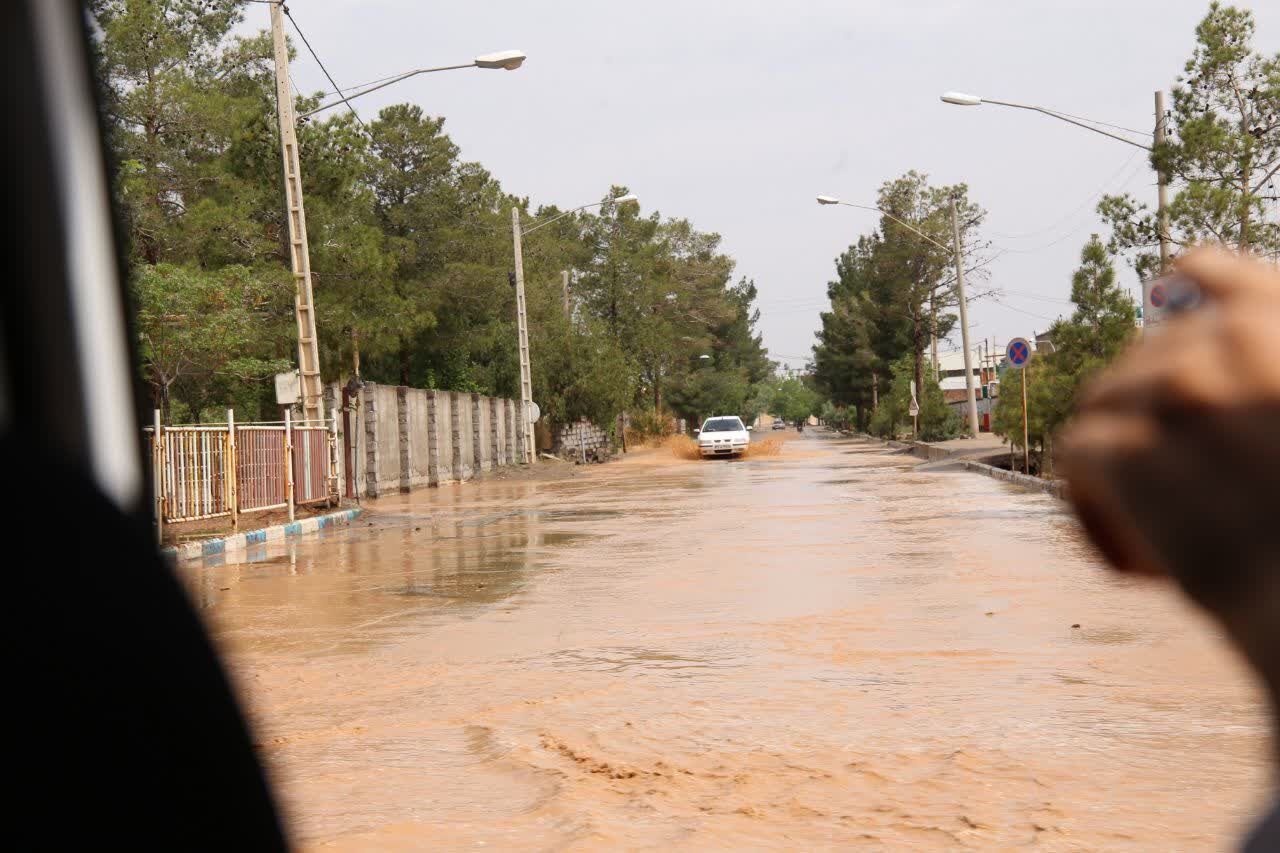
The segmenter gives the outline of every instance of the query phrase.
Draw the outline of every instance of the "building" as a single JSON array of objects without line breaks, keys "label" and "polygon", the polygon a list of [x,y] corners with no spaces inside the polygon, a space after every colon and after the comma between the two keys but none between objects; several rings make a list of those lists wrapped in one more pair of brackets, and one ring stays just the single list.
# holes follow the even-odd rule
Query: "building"
[{"label": "building", "polygon": [[[998,377],[994,362],[985,347],[975,347],[971,361],[974,383],[975,399],[980,429],[987,432],[990,428],[991,417],[998,395]],[[939,384],[948,405],[962,417],[966,417],[964,409],[967,402],[967,386],[965,377],[964,358],[962,350],[939,354]]]}]

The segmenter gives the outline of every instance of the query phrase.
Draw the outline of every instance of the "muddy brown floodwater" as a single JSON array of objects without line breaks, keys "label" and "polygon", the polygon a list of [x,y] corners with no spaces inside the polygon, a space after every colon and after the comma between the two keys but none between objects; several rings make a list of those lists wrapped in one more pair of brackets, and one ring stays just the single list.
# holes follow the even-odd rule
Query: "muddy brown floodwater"
[{"label": "muddy brown floodwater", "polygon": [[244,561],[182,570],[241,687],[299,847],[350,850],[496,847],[506,849],[974,848],[1211,850],[1227,848],[1259,810],[1268,788],[1266,727],[1260,697],[1214,631],[1164,590],[1108,576],[1084,547],[1075,524],[1056,500],[972,474],[915,472],[910,459],[864,444],[806,433],[774,457],[742,461],[686,461],[650,452],[563,482],[477,482],[380,500],[356,526],[249,552]]}]

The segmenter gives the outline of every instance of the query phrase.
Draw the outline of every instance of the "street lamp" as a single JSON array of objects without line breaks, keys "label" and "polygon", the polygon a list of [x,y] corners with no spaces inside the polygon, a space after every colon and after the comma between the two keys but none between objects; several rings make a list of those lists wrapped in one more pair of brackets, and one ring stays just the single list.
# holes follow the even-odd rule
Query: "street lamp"
[{"label": "street lamp", "polygon": [[316,108],[299,117],[295,116],[293,94],[290,80],[288,51],[283,19],[287,12],[282,2],[271,2],[269,6],[278,120],[288,242],[287,247],[295,288],[294,310],[298,336],[298,363],[304,418],[319,421],[324,418],[323,393],[311,267],[302,185],[302,174],[297,133],[297,122],[340,103],[349,103],[351,99],[380,89],[417,74],[470,67],[516,69],[525,61],[525,54],[517,50],[479,56],[468,64],[414,70],[368,86],[350,95],[340,95],[340,100]]},{"label": "street lamp", "polygon": [[[991,99],[968,93],[950,91],[942,94],[939,99],[947,104],[961,106],[977,106],[989,104],[1037,112],[1150,152],[1163,143],[1166,137],[1164,91],[1155,91],[1155,105],[1156,119],[1154,131],[1154,145],[1147,145],[1105,130],[1056,111],[1038,106]],[[1158,202],[1157,210],[1160,252],[1160,270],[1162,275],[1168,271],[1170,256],[1168,217],[1167,181],[1164,173],[1157,169]]]},{"label": "street lamp", "polygon": [[[958,304],[960,313],[966,382],[967,410],[970,432],[975,439],[979,434],[975,390],[973,380],[972,361],[963,268],[963,261],[957,211],[954,197],[949,201],[953,234],[953,244],[950,248],[930,237],[912,225],[877,207],[852,204],[830,195],[819,195],[815,198],[820,205],[840,205],[879,213],[908,229],[933,245],[954,256],[956,273]],[[935,357],[935,370],[937,365]]]},{"label": "street lamp", "polygon": [[470,68],[497,69],[512,71],[521,67],[528,55],[516,49],[478,56],[470,63],[418,69],[412,70],[351,93],[329,103],[321,105],[299,116],[299,121],[303,121],[318,113],[342,104],[347,104],[354,99],[418,75],[437,72]]},{"label": "street lamp", "polygon": [[522,237],[575,213],[589,208],[601,206],[611,202],[615,204],[638,203],[638,197],[632,193],[615,198],[608,198],[571,209],[527,229],[521,227],[519,207],[512,207],[512,226],[514,250],[520,372],[520,388],[521,396],[520,415],[523,455],[527,464],[535,463],[533,420],[530,416],[532,406],[531,377],[524,280],[522,245]]}]

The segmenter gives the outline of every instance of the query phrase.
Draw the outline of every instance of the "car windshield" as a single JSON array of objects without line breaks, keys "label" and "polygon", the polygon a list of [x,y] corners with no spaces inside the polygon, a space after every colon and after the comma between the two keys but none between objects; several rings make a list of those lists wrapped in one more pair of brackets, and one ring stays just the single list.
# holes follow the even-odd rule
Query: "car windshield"
[{"label": "car windshield", "polygon": [[745,429],[740,418],[726,418],[715,418],[707,420],[704,424],[701,431],[706,432],[741,431]]}]

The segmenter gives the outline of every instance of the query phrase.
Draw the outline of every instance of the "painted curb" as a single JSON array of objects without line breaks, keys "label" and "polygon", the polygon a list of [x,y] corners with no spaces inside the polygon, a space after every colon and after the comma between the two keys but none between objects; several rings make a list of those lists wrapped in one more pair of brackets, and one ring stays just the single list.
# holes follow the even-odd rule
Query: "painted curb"
[{"label": "painted curb", "polygon": [[[955,462],[962,465],[964,469],[1000,480],[1042,492],[1064,500],[1068,497],[1067,482],[1060,480],[1046,480],[1041,478],[999,468],[969,459],[956,459]],[[903,442],[881,439],[861,433],[850,433],[855,437],[864,440],[874,442],[893,449],[906,449],[919,458],[924,458],[930,461],[942,461],[951,457],[948,451],[920,442]]]},{"label": "painted curb", "polygon": [[163,548],[161,552],[165,558],[179,562],[198,558],[242,551],[250,545],[290,538],[307,533],[313,533],[326,528],[349,523],[363,513],[363,508],[354,508],[324,515],[307,518],[284,524],[235,534],[225,537]]},{"label": "painted curb", "polygon": [[1060,480],[1046,480],[1041,478],[999,468],[970,460],[959,460],[966,470],[988,475],[987,476],[1046,493],[1060,499],[1066,499],[1068,495],[1067,482]]}]

